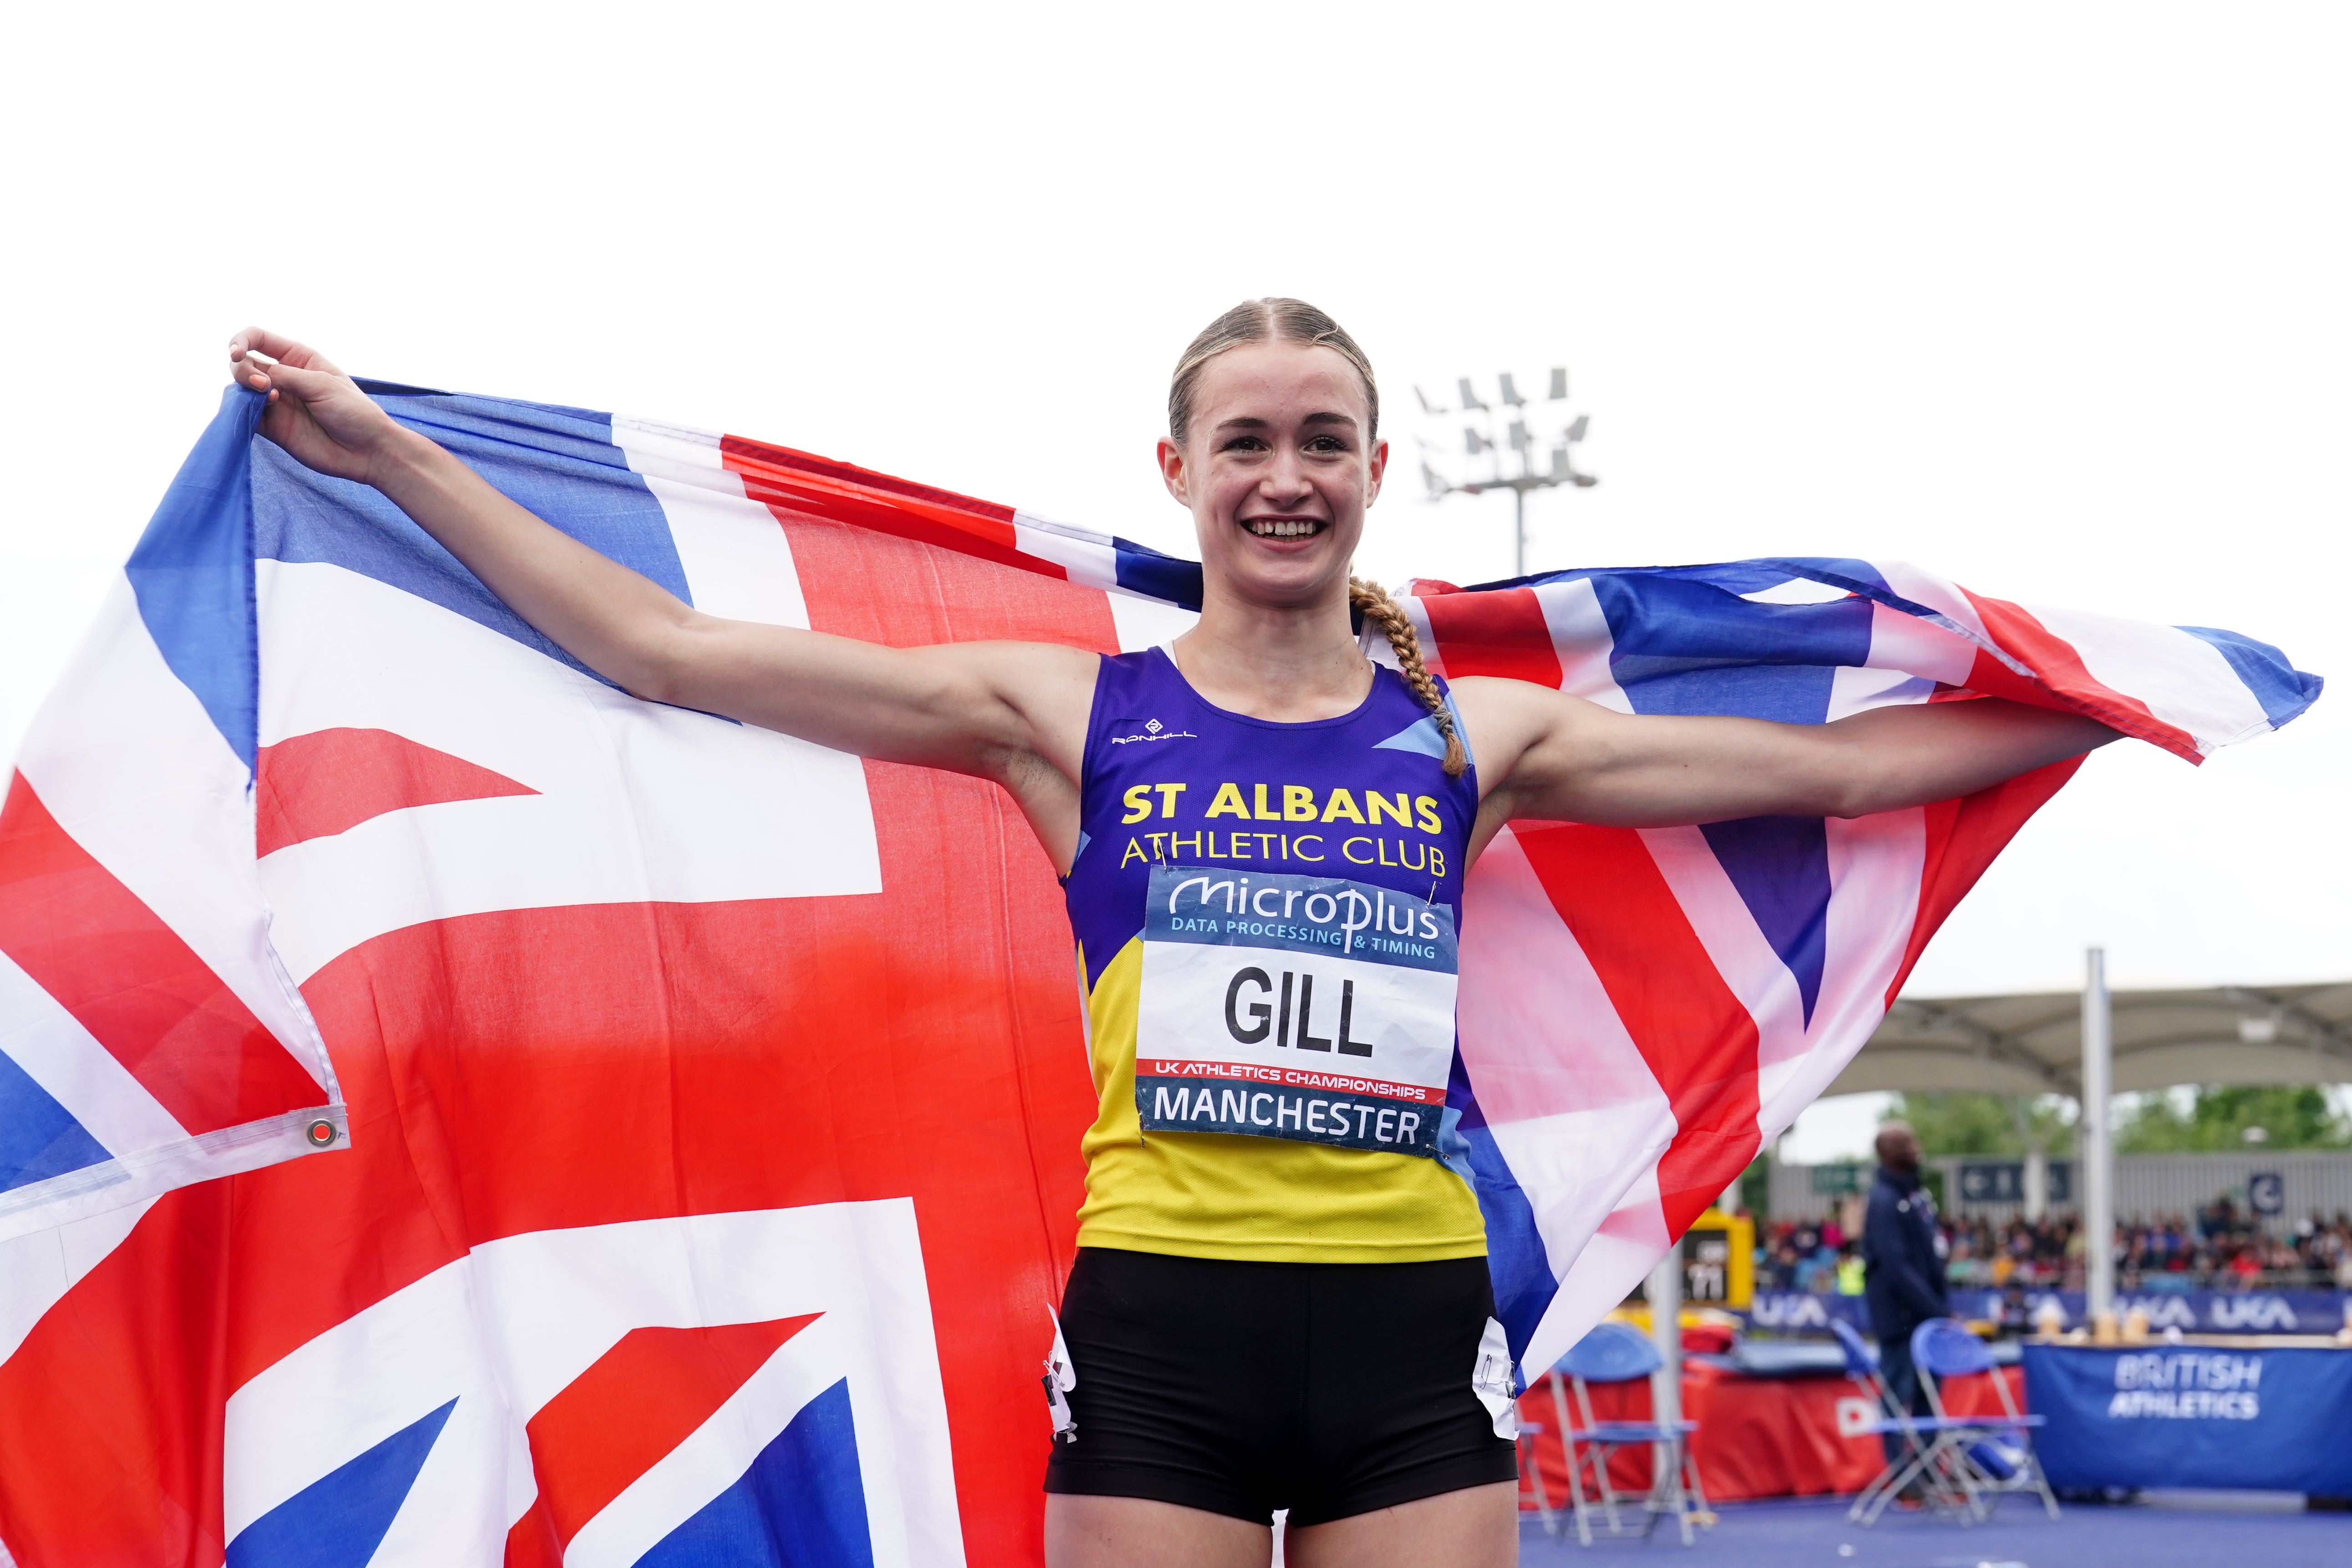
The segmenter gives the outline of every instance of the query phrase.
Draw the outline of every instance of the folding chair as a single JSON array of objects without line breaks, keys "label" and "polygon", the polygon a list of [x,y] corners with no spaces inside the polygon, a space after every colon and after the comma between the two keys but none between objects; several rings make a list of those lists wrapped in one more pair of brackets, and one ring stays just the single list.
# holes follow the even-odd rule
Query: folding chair
[{"label": "folding chair", "polygon": [[[1989,1517],[2000,1494],[2030,1490],[2041,1497],[2050,1519],[2061,1515],[2028,1434],[2043,1424],[2043,1417],[2020,1413],[2006,1378],[2000,1374],[1988,1346],[1958,1321],[1946,1317],[1921,1323],[1912,1337],[1912,1356],[1936,1418],[1943,1427],[1937,1443],[1955,1457],[1973,1495],[1991,1494],[1993,1502],[1977,1502],[1979,1517]],[[2002,1412],[2000,1415],[1953,1416],[1946,1408],[1940,1385],[1943,1380],[1988,1373]]]},{"label": "folding chair", "polygon": [[1977,1505],[1969,1477],[1952,1458],[1941,1452],[1936,1443],[1945,1426],[1936,1415],[1916,1415],[1897,1404],[1880,1373],[1875,1357],[1852,1325],[1833,1318],[1829,1324],[1844,1357],[1846,1373],[1879,1413],[1879,1419],[1855,1430],[1855,1435],[1900,1437],[1899,1452],[1853,1500],[1848,1519],[1868,1528],[1904,1489],[1916,1484],[1923,1501],[1939,1515],[1974,1521]]},{"label": "folding chair", "polygon": [[1519,1415],[1517,1418],[1516,1447],[1519,1475],[1518,1479],[1517,1506],[1523,1510],[1531,1498],[1546,1535],[1556,1537],[1559,1533],[1557,1513],[1549,1500],[1536,1449],[1538,1441],[1545,1430],[1544,1426]]},{"label": "folding chair", "polygon": [[[1622,1322],[1603,1321],[1561,1358],[1548,1375],[1568,1469],[1574,1519],[1580,1544],[1590,1548],[1594,1540],[1584,1479],[1590,1474],[1609,1536],[1629,1534],[1618,1515],[1620,1498],[1608,1478],[1609,1458],[1617,1447],[1639,1444],[1653,1447],[1653,1484],[1643,1504],[1648,1516],[1639,1534],[1646,1540],[1662,1514],[1675,1516],[1684,1545],[1694,1545],[1693,1523],[1713,1524],[1686,1439],[1698,1429],[1695,1422],[1596,1421],[1590,1400],[1589,1384],[1618,1384],[1647,1378],[1663,1364],[1648,1337]],[[1572,1388],[1576,1418],[1571,1418],[1569,1399]]]}]

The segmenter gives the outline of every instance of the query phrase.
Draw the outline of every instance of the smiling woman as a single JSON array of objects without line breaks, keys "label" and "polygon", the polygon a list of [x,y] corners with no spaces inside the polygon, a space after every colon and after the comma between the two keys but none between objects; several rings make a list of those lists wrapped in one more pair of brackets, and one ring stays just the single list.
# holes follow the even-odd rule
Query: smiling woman
[{"label": "smiling woman", "polygon": [[[1204,573],[1201,618],[1171,645],[1108,658],[1054,644],[979,643],[906,648],[711,616],[543,523],[425,437],[405,430],[313,350],[255,328],[230,342],[236,379],[268,395],[260,432],[316,470],[377,487],[539,631],[629,692],[781,731],[845,752],[977,774],[1007,790],[1063,876],[1084,979],[1098,1105],[1057,1354],[1067,1413],[1047,1466],[1046,1552],[1053,1564],[1264,1565],[1273,1510],[1288,1509],[1293,1563],[1500,1565],[1515,1559],[1509,1349],[1492,1316],[1483,1224],[1450,1122],[1462,878],[1486,841],[1515,816],[1643,827],[1780,814],[1848,816],[1956,797],[2113,739],[2090,720],[1991,700],[1887,708],[1820,725],[1616,713],[1550,689],[1495,678],[1444,682],[1423,668],[1411,621],[1349,569],[1387,465],[1370,364],[1337,322],[1299,300],[1257,300],[1228,310],[1185,352],[1157,457],[1168,492],[1192,513]],[[1352,616],[1381,630],[1399,668],[1366,658]]]}]

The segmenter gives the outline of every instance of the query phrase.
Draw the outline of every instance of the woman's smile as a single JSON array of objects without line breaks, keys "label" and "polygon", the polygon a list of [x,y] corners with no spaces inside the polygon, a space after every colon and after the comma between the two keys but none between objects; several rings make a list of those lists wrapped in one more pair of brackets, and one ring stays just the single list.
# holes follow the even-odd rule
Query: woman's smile
[{"label": "woman's smile", "polygon": [[1329,527],[1326,520],[1292,516],[1261,516],[1240,519],[1240,524],[1244,531],[1259,540],[1287,542],[1307,540],[1324,531]]}]

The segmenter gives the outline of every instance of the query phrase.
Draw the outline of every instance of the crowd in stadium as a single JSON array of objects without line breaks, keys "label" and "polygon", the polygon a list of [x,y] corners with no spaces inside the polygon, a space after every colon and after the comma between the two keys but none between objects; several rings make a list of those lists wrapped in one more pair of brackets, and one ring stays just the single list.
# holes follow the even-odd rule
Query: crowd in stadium
[{"label": "crowd in stadium", "polygon": [[[2126,1290],[2352,1288],[2352,1215],[2313,1214],[2301,1221],[2266,1230],[2225,1196],[2195,1215],[2158,1215],[2121,1221],[2116,1231],[2118,1284]],[[2080,1289],[2083,1282],[2083,1239],[2074,1216],[2067,1213],[2035,1221],[1946,1217],[1940,1222],[1948,1245],[1947,1277],[1957,1287],[1999,1289],[2013,1281],[2035,1288]],[[1819,1221],[1776,1221],[1759,1226],[1756,1288],[1859,1296],[1864,1286],[1859,1241],[1833,1217]]]}]

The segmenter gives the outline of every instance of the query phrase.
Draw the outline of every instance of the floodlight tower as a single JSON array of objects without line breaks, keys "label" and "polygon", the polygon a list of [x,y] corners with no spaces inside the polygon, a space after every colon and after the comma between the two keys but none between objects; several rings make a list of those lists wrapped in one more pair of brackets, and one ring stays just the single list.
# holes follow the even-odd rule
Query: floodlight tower
[{"label": "floodlight tower", "polygon": [[[1529,492],[1566,484],[1581,489],[1596,485],[1598,477],[1576,469],[1572,449],[1586,437],[1590,416],[1580,414],[1563,427],[1549,447],[1548,469],[1538,471],[1534,461],[1538,440],[1529,425],[1531,416],[1547,424],[1562,411],[1549,407],[1569,400],[1568,376],[1565,367],[1552,367],[1545,404],[1549,412],[1530,416],[1535,405],[1517,389],[1512,373],[1504,370],[1497,375],[1497,401],[1509,416],[1503,441],[1498,444],[1494,433],[1495,406],[1481,399],[1470,376],[1456,378],[1460,415],[1481,416],[1463,424],[1463,454],[1471,464],[1487,456],[1491,476],[1455,482],[1438,471],[1428,460],[1429,445],[1423,442],[1423,477],[1433,503],[1454,492],[1475,495],[1506,488],[1515,494],[1515,575],[1526,576],[1525,500]],[[1441,416],[1455,411],[1433,405],[1417,385],[1414,391],[1425,416]],[[1517,457],[1517,473],[1507,473],[1503,447]]]}]

